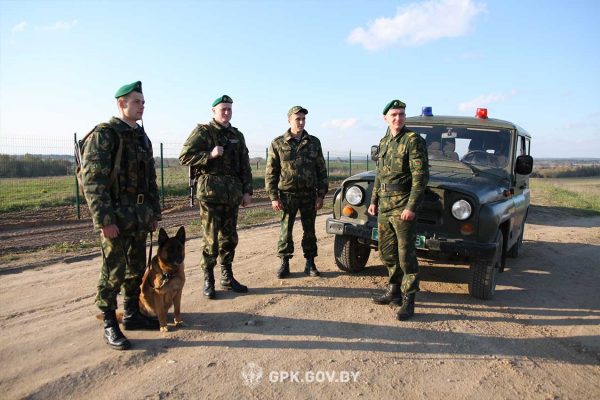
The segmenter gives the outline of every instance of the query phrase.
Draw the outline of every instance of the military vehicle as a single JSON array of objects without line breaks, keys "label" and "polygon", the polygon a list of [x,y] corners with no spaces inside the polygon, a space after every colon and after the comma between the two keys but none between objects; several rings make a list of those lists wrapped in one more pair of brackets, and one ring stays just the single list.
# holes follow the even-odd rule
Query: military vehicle
[{"label": "military vehicle", "polygon": [[[487,109],[478,108],[475,117],[446,116],[434,116],[431,107],[424,107],[420,116],[406,118],[406,126],[422,136],[427,143],[430,177],[423,200],[417,211],[417,234],[416,245],[419,258],[442,259],[468,263],[470,267],[469,294],[477,299],[491,299],[495,292],[497,274],[504,271],[507,256],[516,258],[521,251],[525,225],[530,203],[529,178],[533,165],[530,149],[531,136],[521,127],[508,121],[488,118]],[[368,171],[346,178],[334,196],[333,216],[326,221],[326,232],[335,234],[334,251],[336,264],[342,271],[358,272],[364,269],[372,250],[377,250],[377,219],[367,213],[376,171]],[[378,146],[372,146],[371,155],[376,162]]]}]

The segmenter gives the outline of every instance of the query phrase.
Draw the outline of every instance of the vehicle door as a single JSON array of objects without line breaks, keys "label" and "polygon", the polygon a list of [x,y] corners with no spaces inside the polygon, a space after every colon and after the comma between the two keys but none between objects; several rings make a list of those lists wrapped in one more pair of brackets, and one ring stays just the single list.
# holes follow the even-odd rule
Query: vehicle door
[{"label": "vehicle door", "polygon": [[515,209],[515,214],[512,226],[512,235],[509,235],[507,248],[510,248],[516,241],[520,235],[530,202],[530,198],[529,175],[522,175],[515,172],[514,167],[516,162],[516,158],[521,155],[530,155],[530,140],[527,136],[518,135],[517,138],[516,149],[513,162],[514,185],[513,189],[514,191],[513,198]]}]

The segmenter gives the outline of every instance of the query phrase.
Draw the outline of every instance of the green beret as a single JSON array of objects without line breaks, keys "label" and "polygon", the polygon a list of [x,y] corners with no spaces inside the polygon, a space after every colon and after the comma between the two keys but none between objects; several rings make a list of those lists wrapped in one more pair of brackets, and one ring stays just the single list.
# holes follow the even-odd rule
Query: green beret
[{"label": "green beret", "polygon": [[141,81],[137,81],[129,84],[127,84],[119,88],[115,94],[115,98],[118,98],[126,95],[134,91],[137,92],[142,93],[142,85]]},{"label": "green beret", "polygon": [[233,103],[233,102],[232,98],[227,95],[223,95],[214,100],[213,104],[212,102],[212,107],[214,107],[221,103]]},{"label": "green beret", "polygon": [[300,112],[304,114],[308,114],[308,110],[304,108],[301,106],[294,106],[288,110],[287,115],[288,119],[292,114],[298,113]]},{"label": "green beret", "polygon": [[383,111],[383,115],[386,115],[389,110],[392,109],[403,108],[405,109],[406,108],[406,104],[405,103],[401,101],[396,99],[391,101],[384,107]]}]

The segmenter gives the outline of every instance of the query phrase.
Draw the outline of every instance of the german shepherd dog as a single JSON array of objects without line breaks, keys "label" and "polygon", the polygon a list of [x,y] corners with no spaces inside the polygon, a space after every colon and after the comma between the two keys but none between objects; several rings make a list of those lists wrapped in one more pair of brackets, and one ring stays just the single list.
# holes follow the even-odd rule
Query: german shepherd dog
[{"label": "german shepherd dog", "polygon": [[168,332],[167,315],[169,309],[174,305],[174,322],[176,326],[184,325],[180,314],[182,293],[185,282],[184,264],[185,252],[185,228],[181,226],[174,237],[169,237],[164,229],[160,227],[158,238],[158,252],[152,259],[150,265],[146,270],[142,280],[140,300],[140,311],[146,315],[158,317],[161,332]]}]

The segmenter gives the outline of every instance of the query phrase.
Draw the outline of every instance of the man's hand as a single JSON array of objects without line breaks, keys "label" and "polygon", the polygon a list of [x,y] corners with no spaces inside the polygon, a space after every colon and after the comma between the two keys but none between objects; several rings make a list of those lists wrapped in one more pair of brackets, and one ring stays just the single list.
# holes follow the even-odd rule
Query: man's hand
[{"label": "man's hand", "polygon": [[282,211],[283,209],[283,203],[279,199],[277,200],[273,200],[272,203],[272,209],[275,211]]},{"label": "man's hand", "polygon": [[152,222],[150,227],[151,231],[151,232],[155,232],[157,230],[158,226],[158,220],[157,222],[156,220]]},{"label": "man's hand", "polygon": [[211,152],[209,158],[212,159],[222,156],[224,149],[222,146],[215,146]]},{"label": "man's hand", "polygon": [[368,212],[369,214],[374,216],[377,215],[377,205],[373,204],[370,204],[369,208],[368,206]]},{"label": "man's hand", "polygon": [[416,214],[413,212],[407,209],[404,209],[401,214],[400,218],[404,221],[411,221],[415,218]]},{"label": "man's hand", "polygon": [[111,224],[101,228],[101,235],[108,239],[113,239],[119,236],[119,229],[116,224]]},{"label": "man's hand", "polygon": [[323,206],[323,201],[324,199],[320,197],[317,197],[315,203],[315,208],[316,210],[320,210]]},{"label": "man's hand", "polygon": [[251,204],[251,195],[248,193],[244,193],[241,202],[241,206],[244,207],[245,207]]}]

